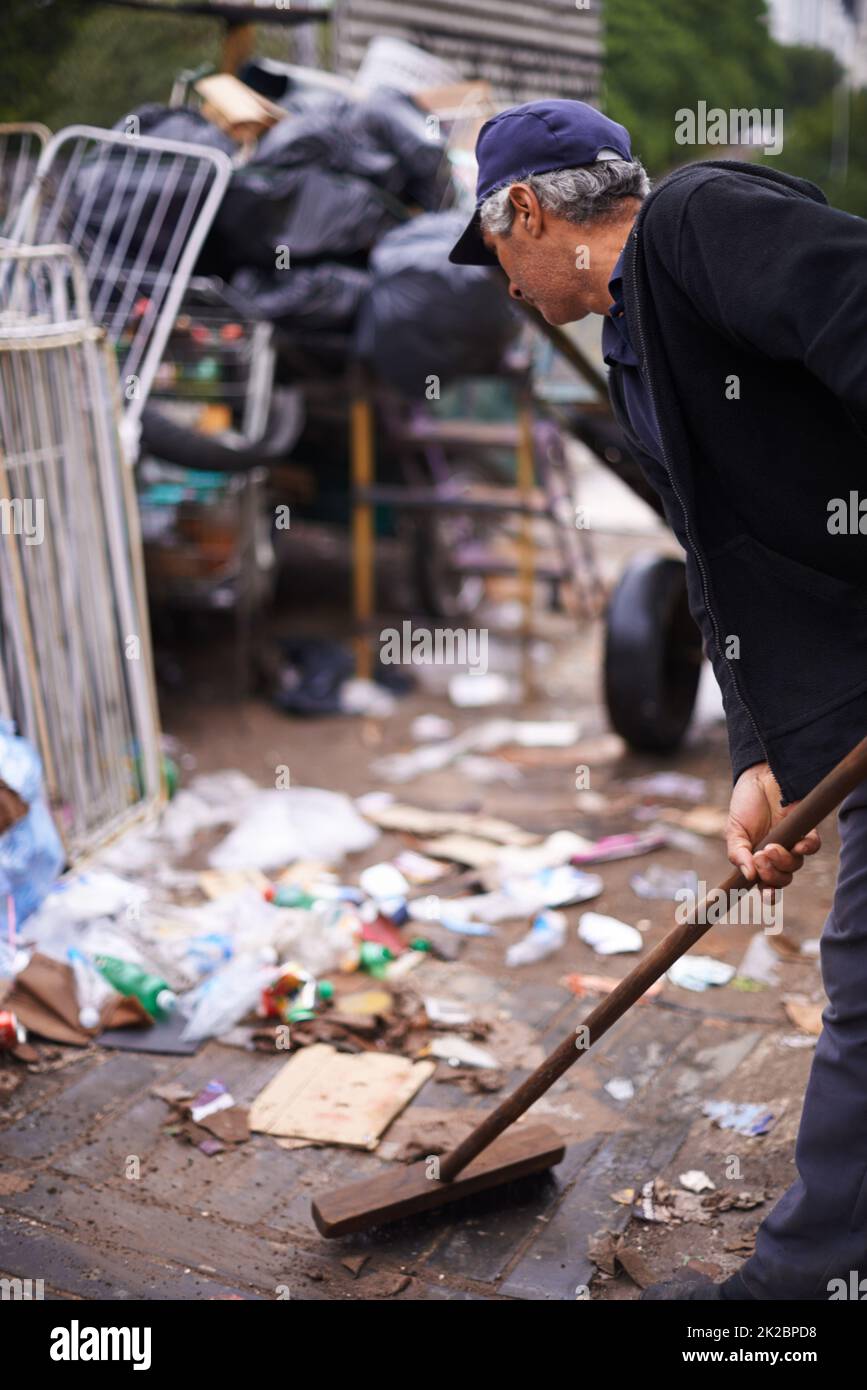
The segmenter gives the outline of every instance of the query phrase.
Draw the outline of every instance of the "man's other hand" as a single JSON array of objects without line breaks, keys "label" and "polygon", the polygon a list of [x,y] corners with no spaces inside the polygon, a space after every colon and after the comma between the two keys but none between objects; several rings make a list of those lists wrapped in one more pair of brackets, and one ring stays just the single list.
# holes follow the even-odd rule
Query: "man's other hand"
[{"label": "man's other hand", "polygon": [[758,763],[745,770],[738,779],[733,789],[726,832],[727,857],[743,874],[748,881],[775,888],[782,888],[790,884],[794,874],[803,864],[805,856],[816,853],[822,843],[815,828],[790,851],[773,842],[755,856],[752,850],[797,803],[791,803],[784,808],[780,806],[780,788],[767,763]]}]

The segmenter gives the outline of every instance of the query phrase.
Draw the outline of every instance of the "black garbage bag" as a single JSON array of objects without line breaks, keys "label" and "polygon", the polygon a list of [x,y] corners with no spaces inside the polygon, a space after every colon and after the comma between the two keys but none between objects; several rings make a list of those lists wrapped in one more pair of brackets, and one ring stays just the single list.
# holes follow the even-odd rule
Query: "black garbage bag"
[{"label": "black garbage bag", "polygon": [[353,100],[324,88],[298,87],[288,67],[272,60],[255,60],[242,73],[243,80],[294,114],[294,119],[278,123],[262,137],[257,148],[256,160],[286,164],[309,158],[323,163],[331,168],[369,178],[398,197],[430,211],[441,207],[449,180],[443,142],[436,130],[435,123],[402,92],[381,87],[361,100]]},{"label": "black garbage bag", "polygon": [[465,225],[465,217],[457,212],[420,215],[383,237],[370,258],[372,283],[359,312],[354,349],[388,382],[416,399],[424,399],[428,378],[435,374],[443,385],[459,376],[495,374],[501,368],[505,351],[521,326],[510,304],[501,276],[485,267],[455,265],[448,261],[449,251]]},{"label": "black garbage bag", "polygon": [[[200,166],[194,157],[182,162],[154,157],[131,162],[136,146],[132,135],[129,144],[103,146],[89,154],[76,171],[68,213],[70,227],[83,222],[85,249],[88,243],[113,247],[123,243],[124,260],[131,263],[146,244],[149,269],[158,270],[176,236],[181,213],[191,192],[201,189],[195,208],[196,213],[207,195],[207,187],[202,186]],[[140,135],[155,136],[233,153],[237,148],[230,139],[195,111],[150,103],[135,110]],[[128,115],[114,129],[130,132]],[[135,214],[127,227],[127,218],[132,210]],[[167,184],[169,165],[171,169],[171,185]]]},{"label": "black garbage bag", "polygon": [[314,266],[302,266],[282,271],[276,270],[266,271],[253,267],[240,268],[231,280],[231,292],[234,300],[252,317],[270,320],[289,330],[338,330],[350,328],[354,324],[360,303],[370,284],[370,276],[366,271],[336,263],[321,263]]},{"label": "black garbage bag", "polygon": [[241,265],[272,271],[278,263],[278,247],[288,248],[290,262],[365,257],[374,243],[397,223],[397,215],[386,206],[382,194],[370,180],[309,163],[288,167],[251,161],[234,173],[215,220],[213,235],[218,242],[226,276]]}]

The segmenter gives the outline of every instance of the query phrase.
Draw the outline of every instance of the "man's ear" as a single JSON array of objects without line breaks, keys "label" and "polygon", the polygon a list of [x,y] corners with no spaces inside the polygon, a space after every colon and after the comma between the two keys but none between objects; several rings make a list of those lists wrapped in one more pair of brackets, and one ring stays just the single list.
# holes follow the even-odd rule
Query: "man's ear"
[{"label": "man's ear", "polygon": [[542,229],[543,219],[542,210],[535,192],[525,183],[512,184],[509,190],[509,198],[515,210],[515,217],[521,227],[531,236],[538,237]]}]

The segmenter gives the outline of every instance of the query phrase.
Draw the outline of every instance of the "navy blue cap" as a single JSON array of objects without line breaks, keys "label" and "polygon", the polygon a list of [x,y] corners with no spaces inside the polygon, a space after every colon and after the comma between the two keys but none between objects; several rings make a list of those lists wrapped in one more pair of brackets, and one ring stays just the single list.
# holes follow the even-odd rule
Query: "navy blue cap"
[{"label": "navy blue cap", "polygon": [[505,110],[487,121],[480,131],[476,145],[478,171],[475,214],[449,255],[450,261],[459,264],[498,265],[497,258],[482,241],[479,218],[480,207],[489,194],[504,185],[520,181],[530,175],[593,164],[604,150],[626,160],[632,160],[630,137],[626,129],[586,103],[573,100],[553,99],[533,102]]}]

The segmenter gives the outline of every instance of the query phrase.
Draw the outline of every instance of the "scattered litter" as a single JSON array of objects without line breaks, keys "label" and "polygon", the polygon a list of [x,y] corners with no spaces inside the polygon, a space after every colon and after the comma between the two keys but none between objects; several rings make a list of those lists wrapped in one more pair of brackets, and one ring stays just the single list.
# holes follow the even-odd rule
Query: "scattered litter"
[{"label": "scattered litter", "polygon": [[427,713],[415,717],[412,721],[410,727],[410,736],[417,742],[426,742],[449,738],[454,734],[454,723],[449,719],[434,713]]},{"label": "scattered litter", "polygon": [[758,933],[753,936],[745,953],[737,969],[737,976],[743,979],[750,980],[771,987],[777,987],[780,983],[779,956],[770,945],[768,937],[762,933]]},{"label": "scattered litter", "polygon": [[665,847],[668,842],[667,830],[651,828],[644,831],[624,833],[606,836],[573,853],[570,861],[576,865],[616,861],[621,859],[639,856],[659,848]]},{"label": "scattered litter", "polygon": [[758,1136],[766,1134],[772,1127],[777,1117],[765,1105],[758,1103],[740,1103],[729,1101],[706,1101],[702,1107],[702,1112],[707,1116],[720,1128],[734,1130],[741,1135],[750,1136]]},{"label": "scattered litter", "polygon": [[615,1077],[606,1083],[604,1087],[605,1091],[618,1101],[626,1101],[630,1100],[634,1097],[635,1091],[633,1082],[629,1078]]},{"label": "scattered litter", "polygon": [[[527,747],[554,747],[575,742],[579,726],[571,721],[525,721],[506,719],[492,719],[473,726],[451,738],[423,744],[406,753],[395,753],[375,760],[371,767],[374,774],[394,782],[403,782],[448,766],[464,755],[472,753],[489,753],[512,744]],[[466,677],[475,688],[482,677]]]},{"label": "scattered litter", "polygon": [[502,782],[515,786],[522,781],[523,775],[514,765],[501,759],[473,754],[468,754],[459,758],[455,764],[455,770],[460,774],[474,781],[486,784]]},{"label": "scattered litter", "polygon": [[464,1006],[457,1002],[433,997],[426,996],[423,1001],[426,1014],[431,1024],[447,1026],[452,1028],[472,1023],[472,1015]]},{"label": "scattered litter", "polygon": [[676,961],[666,973],[672,983],[682,988],[696,992],[702,992],[711,987],[727,985],[736,973],[735,967],[712,957],[687,953]]},{"label": "scattered litter", "polygon": [[706,1172],[699,1170],[689,1170],[679,1175],[678,1180],[684,1188],[694,1193],[698,1193],[715,1190],[715,1185]]},{"label": "scattered litter", "polygon": [[338,1002],[339,1012],[342,1014],[369,1017],[384,1016],[390,1012],[393,1002],[392,994],[384,990],[367,990],[341,996]]},{"label": "scattered litter", "polygon": [[199,1123],[204,1119],[220,1110],[231,1108],[234,1104],[234,1099],[223,1084],[218,1081],[211,1081],[204,1087],[192,1101],[190,1107],[190,1115],[194,1122]]},{"label": "scattered litter", "polygon": [[783,1007],[788,1018],[802,1033],[816,1038],[821,1034],[823,1027],[823,1015],[827,1000],[813,1001],[802,995],[788,995],[783,997]]},{"label": "scattered litter", "polygon": [[423,1051],[422,1056],[433,1056],[446,1062],[452,1067],[470,1067],[493,1071],[499,1066],[496,1057],[489,1051],[455,1034],[436,1036]]},{"label": "scattered litter", "polygon": [[578,857],[589,847],[590,842],[573,832],[561,830],[553,833],[540,843],[526,848],[514,847],[503,848],[497,851],[496,867],[499,872],[487,871],[484,877],[488,886],[501,882],[504,872],[513,877],[534,873],[543,869],[578,864]]},{"label": "scattered litter", "polygon": [[751,1210],[763,1204],[767,1199],[766,1191],[758,1191],[722,1189],[703,1199],[704,1206],[715,1213],[730,1210]]},{"label": "scattered litter", "polygon": [[338,705],[341,713],[349,715],[358,715],[382,719],[391,718],[397,708],[397,701],[394,694],[382,685],[367,679],[354,677],[340,683],[338,694]]},{"label": "scattered litter", "polygon": [[609,916],[592,912],[584,912],[579,919],[578,935],[581,940],[590,945],[597,954],[608,955],[637,952],[643,948],[643,938],[635,927]]},{"label": "scattered litter", "polygon": [[521,686],[515,679],[498,672],[475,673],[471,672],[453,674],[448,683],[448,694],[452,703],[459,708],[477,708],[499,704],[513,703],[520,699]]},{"label": "scattered litter", "polygon": [[266,871],[281,868],[294,859],[315,858],[330,864],[339,863],[345,855],[369,849],[377,838],[374,830],[359,814],[348,797],[341,794],[316,788],[289,787],[282,789],[258,790],[246,803],[236,828],[207,856],[211,867],[219,869],[256,868]]},{"label": "scattered litter", "polygon": [[397,854],[392,861],[396,869],[414,886],[423,886],[443,876],[444,869],[442,862],[412,850],[404,850]]},{"label": "scattered litter", "polygon": [[250,1109],[249,1122],[251,1130],[282,1137],[345,1145],[370,1150],[376,1149],[381,1134],[433,1073],[435,1064],[428,1061],[412,1062],[406,1058],[373,1051],[352,1055],[337,1052],[332,1046],[317,1043],[297,1051],[257,1096]]},{"label": "scattered litter", "polygon": [[642,873],[633,874],[630,878],[630,886],[639,897],[646,899],[677,901],[679,894],[687,893],[696,897],[698,892],[698,879],[694,870],[679,871],[667,869],[658,864],[653,864]]},{"label": "scattered litter", "polygon": [[449,812],[423,809],[385,798],[385,794],[373,794],[359,799],[357,804],[365,817],[383,830],[401,831],[420,836],[454,833],[478,837],[501,845],[528,846],[538,844],[540,836],[524,830],[509,822],[492,817],[458,812]]},{"label": "scattered litter", "polygon": [[500,922],[537,914],[546,908],[566,906],[598,896],[603,891],[603,881],[597,876],[566,865],[551,869],[545,869],[527,877],[503,878],[501,890],[441,900],[434,895],[409,903],[409,912],[414,919],[438,921],[454,930],[462,930],[456,924],[462,922],[465,928],[480,923],[489,927]]},{"label": "scattered litter", "polygon": [[567,924],[565,916],[560,912],[549,910],[539,914],[534,920],[530,930],[525,937],[507,948],[505,960],[507,966],[514,967],[533,963],[553,954],[564,945],[566,938]]},{"label": "scattered litter", "polygon": [[[564,976],[560,983],[580,998],[586,995],[605,995],[611,992],[620,984],[621,980],[611,977],[580,973]],[[644,994],[636,1001],[639,1006],[644,1004],[661,992],[664,987],[663,980],[656,980]]]}]

